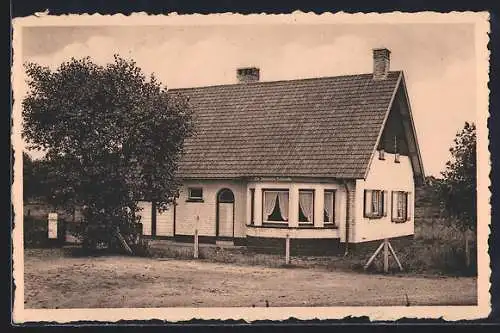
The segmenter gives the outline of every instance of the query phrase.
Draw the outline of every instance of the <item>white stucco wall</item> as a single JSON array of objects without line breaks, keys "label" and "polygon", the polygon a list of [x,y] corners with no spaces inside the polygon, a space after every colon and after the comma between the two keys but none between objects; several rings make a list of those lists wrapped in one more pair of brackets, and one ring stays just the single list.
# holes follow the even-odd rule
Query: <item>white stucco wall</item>
[{"label": "white stucco wall", "polygon": [[174,219],[174,209],[173,205],[169,205],[168,209],[164,211],[161,212],[161,213],[157,211],[156,220],[156,235],[159,236],[168,236],[170,237],[174,235],[174,227],[173,223]]},{"label": "white stucco wall", "polygon": [[138,212],[137,211],[137,215],[141,217],[139,222],[142,223],[142,227],[143,235],[151,236],[152,225],[152,221],[151,219],[152,215],[151,210],[152,206],[151,202],[141,201],[137,203],[139,207],[143,209]]},{"label": "white stucco wall", "polygon": [[[392,154],[385,153],[385,160],[380,160],[377,153],[372,160],[366,180],[356,180],[355,197],[355,218],[353,222],[353,230],[350,241],[355,243],[409,235],[414,234],[414,197],[415,191],[412,167],[410,160],[407,156],[400,156],[400,163],[395,163],[395,156]],[[364,194],[364,189],[383,190],[387,191],[388,195],[387,216],[377,219],[368,219],[363,216]],[[410,192],[408,205],[408,209],[410,216],[410,220],[403,223],[395,223],[391,221],[391,191],[401,191]]]},{"label": "white stucco wall", "polygon": [[[180,190],[179,197],[177,200],[176,213],[176,235],[193,235],[196,222],[196,217],[199,216],[198,229],[199,236],[216,236],[216,208],[217,200],[216,196],[219,191],[224,188],[229,188],[233,193],[235,198],[234,211],[234,237],[245,237],[246,195],[246,188],[245,183],[239,181],[223,180],[202,180],[198,181],[192,180],[184,182]],[[199,187],[203,188],[203,202],[188,202],[188,187]]]}]

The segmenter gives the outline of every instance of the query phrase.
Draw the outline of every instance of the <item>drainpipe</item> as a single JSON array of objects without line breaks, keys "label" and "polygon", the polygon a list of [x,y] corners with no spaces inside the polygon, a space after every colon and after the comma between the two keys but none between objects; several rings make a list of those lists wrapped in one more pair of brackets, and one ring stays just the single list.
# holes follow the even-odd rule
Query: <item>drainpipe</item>
[{"label": "drainpipe", "polygon": [[345,251],[344,256],[348,256],[349,233],[349,227],[350,213],[349,215],[350,209],[350,194],[348,186],[346,181],[344,180],[343,179],[343,183],[346,193],[346,212],[345,231]]}]

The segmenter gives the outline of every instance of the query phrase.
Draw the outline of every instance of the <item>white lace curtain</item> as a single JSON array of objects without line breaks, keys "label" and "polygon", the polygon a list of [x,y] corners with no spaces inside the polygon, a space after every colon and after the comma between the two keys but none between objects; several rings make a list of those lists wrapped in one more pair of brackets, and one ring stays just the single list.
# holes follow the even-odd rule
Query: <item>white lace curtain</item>
[{"label": "white lace curtain", "polygon": [[289,200],[289,196],[288,192],[278,192],[279,202],[280,210],[283,220],[288,221]]},{"label": "white lace curtain", "polygon": [[331,223],[332,223],[334,219],[333,214],[334,194],[331,192],[325,192],[324,199],[324,205],[326,213],[327,216],[325,216],[326,218],[324,222]]},{"label": "white lace curtain", "polygon": [[278,193],[276,192],[264,192],[264,208],[263,206],[264,212],[264,220],[268,220],[269,215],[271,215],[275,206],[277,197],[278,197]]},{"label": "white lace curtain", "polygon": [[313,194],[309,192],[303,192],[299,194],[299,203],[300,207],[308,222],[312,222],[313,220]]},{"label": "white lace curtain", "polygon": [[289,201],[289,196],[288,192],[275,192],[269,191],[264,193],[264,219],[267,220],[272,213],[276,204],[276,200],[279,200],[279,208],[281,216],[284,221],[288,221]]}]

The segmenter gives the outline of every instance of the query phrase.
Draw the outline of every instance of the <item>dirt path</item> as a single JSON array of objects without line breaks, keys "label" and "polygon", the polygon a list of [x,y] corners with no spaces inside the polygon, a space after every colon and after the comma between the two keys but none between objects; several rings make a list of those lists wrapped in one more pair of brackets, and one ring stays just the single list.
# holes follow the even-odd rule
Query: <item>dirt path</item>
[{"label": "dirt path", "polygon": [[85,308],[108,307],[186,307],[265,306],[267,301],[270,306],[307,306],[406,305],[406,293],[411,305],[474,305],[477,299],[475,278],[403,277],[330,271],[319,269],[271,268],[210,263],[201,261],[168,260],[122,257],[77,258],[25,255],[25,308]]}]

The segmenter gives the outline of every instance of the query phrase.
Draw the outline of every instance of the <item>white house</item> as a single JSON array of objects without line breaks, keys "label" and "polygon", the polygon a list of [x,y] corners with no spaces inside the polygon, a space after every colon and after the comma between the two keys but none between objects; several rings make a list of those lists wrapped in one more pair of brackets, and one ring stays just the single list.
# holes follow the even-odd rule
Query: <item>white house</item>
[{"label": "white house", "polygon": [[414,186],[425,178],[403,72],[389,70],[390,50],[376,48],[373,52],[373,73],[343,76],[268,82],[259,82],[259,68],[237,69],[238,84],[170,90],[172,94],[187,95],[196,114],[196,135],[187,139],[179,171],[184,183],[174,206],[162,213],[155,213],[151,203],[142,202],[143,233],[152,237],[191,241],[196,227],[201,242],[229,241],[259,250],[282,250],[285,237],[290,235],[292,252],[334,253],[342,250],[346,244],[358,244],[383,239],[414,235]]}]

